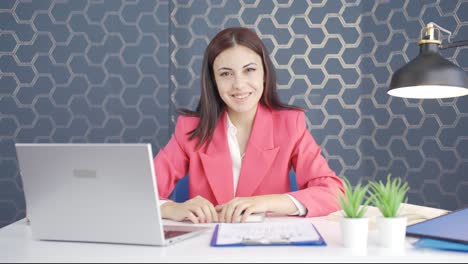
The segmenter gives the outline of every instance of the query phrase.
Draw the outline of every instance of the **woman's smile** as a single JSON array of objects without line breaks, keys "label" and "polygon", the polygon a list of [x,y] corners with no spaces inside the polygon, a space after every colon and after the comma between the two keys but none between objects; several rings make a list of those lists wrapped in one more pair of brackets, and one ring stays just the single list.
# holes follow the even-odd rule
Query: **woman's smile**
[{"label": "woman's smile", "polygon": [[249,92],[245,93],[237,93],[230,96],[234,99],[234,101],[238,103],[242,103],[246,101],[246,100],[250,98],[250,96],[254,93],[252,92]]}]

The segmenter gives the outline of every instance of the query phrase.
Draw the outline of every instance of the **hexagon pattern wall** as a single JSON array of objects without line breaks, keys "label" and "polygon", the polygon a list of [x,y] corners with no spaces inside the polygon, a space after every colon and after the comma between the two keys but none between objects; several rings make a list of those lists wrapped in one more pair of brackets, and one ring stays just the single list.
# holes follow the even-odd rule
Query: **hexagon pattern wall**
[{"label": "hexagon pattern wall", "polygon": [[25,206],[21,182],[18,172],[14,142],[91,142],[95,143],[112,142],[141,142],[152,143],[155,152],[165,144],[170,137],[169,121],[169,1],[84,1],[80,0],[64,1],[17,1],[1,0],[0,5],[0,154],[0,226],[25,216]]},{"label": "hexagon pattern wall", "polygon": [[[417,42],[421,28],[431,20],[451,31],[453,40],[468,40],[468,0],[455,1],[369,0],[290,1],[278,0],[194,0],[190,1],[122,0],[1,0],[0,8],[0,227],[24,216],[25,206],[13,142],[151,142],[155,152],[166,143],[173,130],[177,107],[194,108],[198,100],[200,71],[203,52],[210,39],[222,28],[233,26],[245,26],[257,32],[268,47],[277,70],[280,95],[283,101],[306,108],[309,127],[333,169],[356,184],[358,180],[381,180],[389,173],[407,180],[411,188],[408,202],[453,210],[468,206],[468,150],[468,99],[464,97],[444,100],[410,100],[390,97],[385,93],[392,73],[418,54]],[[442,51],[444,56],[468,71],[468,47]]]}]

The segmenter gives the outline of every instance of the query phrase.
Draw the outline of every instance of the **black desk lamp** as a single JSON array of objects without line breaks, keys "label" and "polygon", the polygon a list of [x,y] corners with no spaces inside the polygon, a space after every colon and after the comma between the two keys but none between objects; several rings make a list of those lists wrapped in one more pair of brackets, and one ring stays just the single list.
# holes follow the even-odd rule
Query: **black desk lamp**
[{"label": "black desk lamp", "polygon": [[448,98],[468,95],[468,74],[462,69],[451,62],[443,58],[439,53],[439,46],[441,50],[451,48],[463,46],[468,46],[468,41],[462,41],[450,43],[448,45],[442,46],[440,30],[448,33],[450,38],[451,32],[433,23],[429,23],[421,32],[421,38],[419,42],[420,48],[420,53],[417,57],[395,72],[392,78],[388,94],[394,96],[399,97],[421,99],[425,99]]}]

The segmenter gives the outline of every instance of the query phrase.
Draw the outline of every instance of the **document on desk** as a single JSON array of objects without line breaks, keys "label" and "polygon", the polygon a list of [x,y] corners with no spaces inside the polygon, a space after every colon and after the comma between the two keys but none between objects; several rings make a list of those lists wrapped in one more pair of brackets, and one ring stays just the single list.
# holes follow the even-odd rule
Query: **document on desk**
[{"label": "document on desk", "polygon": [[240,246],[278,246],[282,245],[303,246],[325,246],[326,244],[322,237],[313,224],[305,222],[265,222],[263,223],[247,223],[225,224],[218,224],[216,227],[212,237],[211,246],[217,247]]}]

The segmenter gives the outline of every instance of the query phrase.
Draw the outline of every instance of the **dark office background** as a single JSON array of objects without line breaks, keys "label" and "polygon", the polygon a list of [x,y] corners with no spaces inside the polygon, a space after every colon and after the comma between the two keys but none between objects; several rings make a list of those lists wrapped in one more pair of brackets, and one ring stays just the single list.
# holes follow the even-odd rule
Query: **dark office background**
[{"label": "dark office background", "polygon": [[[222,28],[233,26],[246,26],[256,31],[268,47],[278,74],[279,93],[284,101],[307,109],[308,125],[333,169],[340,175],[348,177],[354,184],[360,180],[382,180],[389,173],[408,181],[411,188],[408,199],[410,203],[452,210],[468,206],[468,97],[443,100],[410,100],[390,97],[385,93],[392,73],[419,53],[417,43],[421,29],[427,22],[435,22],[453,33],[452,40],[468,40],[468,1],[437,0],[429,1],[398,0],[260,1],[220,1],[92,0],[39,0],[30,1],[0,0],[0,227],[25,216],[25,202],[13,143],[50,142],[60,143],[75,142],[152,142],[155,154],[165,144],[173,131],[176,108],[181,107],[195,108],[199,92],[199,76],[203,51],[210,39]],[[468,70],[468,47],[442,51],[445,57]]]}]

